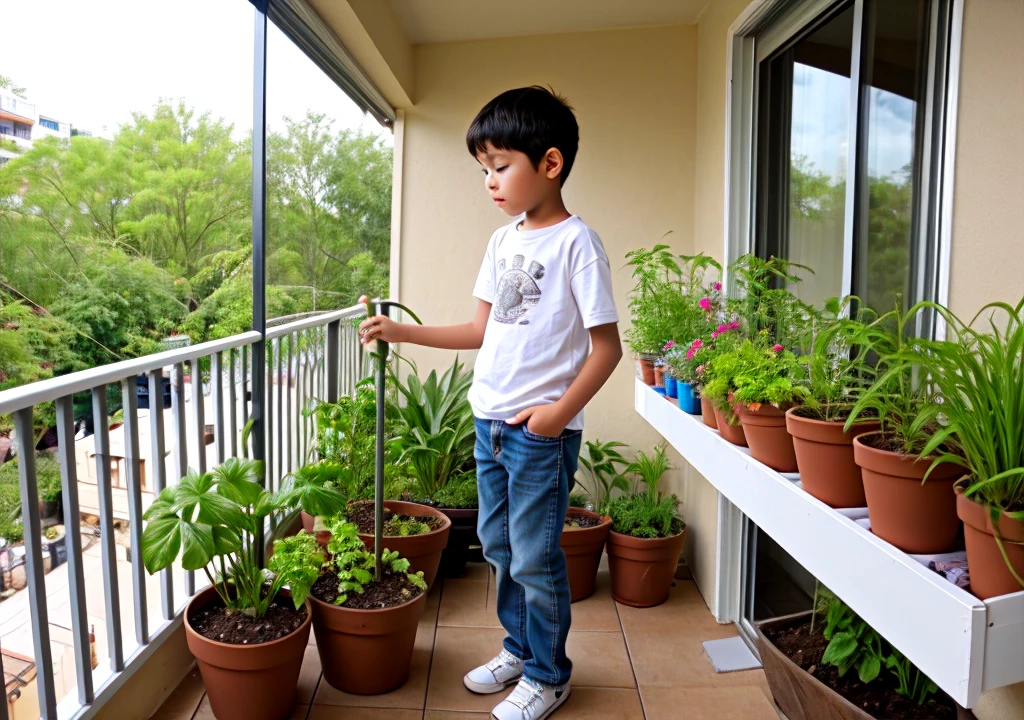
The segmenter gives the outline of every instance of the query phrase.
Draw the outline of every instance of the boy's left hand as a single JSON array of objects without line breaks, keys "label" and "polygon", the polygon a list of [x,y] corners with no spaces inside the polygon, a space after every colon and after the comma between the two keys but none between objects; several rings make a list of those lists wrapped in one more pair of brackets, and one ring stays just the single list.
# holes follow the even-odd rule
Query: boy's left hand
[{"label": "boy's left hand", "polygon": [[516,425],[526,422],[526,427],[531,433],[544,437],[557,438],[564,431],[567,423],[563,418],[559,408],[553,404],[530,407],[520,412],[507,424]]}]

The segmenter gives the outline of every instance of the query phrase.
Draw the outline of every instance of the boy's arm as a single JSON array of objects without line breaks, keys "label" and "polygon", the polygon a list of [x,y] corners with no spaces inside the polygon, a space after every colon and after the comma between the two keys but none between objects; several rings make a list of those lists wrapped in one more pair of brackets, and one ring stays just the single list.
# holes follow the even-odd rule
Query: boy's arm
[{"label": "boy's arm", "polygon": [[412,324],[398,323],[382,316],[368,318],[359,325],[361,341],[364,345],[377,339],[392,343],[409,343],[442,349],[459,350],[473,350],[481,347],[492,304],[479,299],[472,322],[455,325],[441,326],[423,326]]},{"label": "boy's arm", "polygon": [[577,415],[607,381],[623,354],[616,322],[592,327],[590,333],[592,349],[579,374],[561,398],[554,404],[537,406],[521,411],[509,424],[527,423],[527,428],[534,434],[550,437],[556,437],[561,434],[570,421]]}]

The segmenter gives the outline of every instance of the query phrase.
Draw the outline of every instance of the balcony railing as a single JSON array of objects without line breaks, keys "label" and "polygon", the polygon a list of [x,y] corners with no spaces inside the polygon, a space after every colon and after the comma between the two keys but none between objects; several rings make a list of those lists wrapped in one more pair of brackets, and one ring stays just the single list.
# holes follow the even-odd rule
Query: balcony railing
[{"label": "balcony railing", "polygon": [[[198,589],[193,572],[169,568],[150,580],[141,561],[142,517],[144,510],[140,438],[142,434],[136,379],[144,374],[148,385],[148,432],[150,448],[145,489],[155,497],[165,486],[176,483],[190,467],[202,472],[232,456],[252,452],[240,443],[240,432],[255,411],[250,399],[253,382],[266,382],[263,406],[266,480],[269,489],[279,489],[282,478],[302,465],[313,450],[315,435],[313,419],[303,412],[313,399],[337,400],[340,393],[353,394],[357,382],[368,375],[369,361],[359,344],[354,320],[365,315],[365,306],[357,306],[269,328],[265,337],[255,331],[50,379],[0,393],[0,415],[13,414],[17,437],[26,580],[40,716],[45,720],[83,720],[92,716],[178,626],[186,603]],[[34,448],[23,441],[33,437],[35,407],[55,402],[64,515],[71,633],[77,692],[65,694],[54,671]],[[74,394],[91,393],[99,516],[99,540],[108,663],[92,671],[87,592],[99,578],[88,577],[82,538],[73,409]],[[111,462],[125,470],[120,482],[127,494],[131,597],[130,612],[122,612],[119,573],[116,540]],[[107,389],[120,384],[124,419],[123,455],[112,451],[108,417]],[[253,344],[265,340],[266,373],[254,372],[251,363]],[[163,385],[164,369],[170,369],[171,389],[170,422],[165,419]],[[207,447],[208,425],[206,396],[212,421],[212,452]],[[0,705],[0,720],[8,720],[8,703]],[[125,638],[124,619],[134,624]]]},{"label": "balcony railing", "polygon": [[34,122],[36,104],[8,95],[0,94],[0,109],[27,119]]}]

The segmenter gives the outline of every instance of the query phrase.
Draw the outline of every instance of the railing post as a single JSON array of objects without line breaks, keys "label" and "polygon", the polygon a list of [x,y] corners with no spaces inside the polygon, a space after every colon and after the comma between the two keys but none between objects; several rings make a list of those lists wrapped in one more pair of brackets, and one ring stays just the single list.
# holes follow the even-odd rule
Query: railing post
[{"label": "railing post", "polygon": [[[386,363],[389,350],[389,344],[377,339],[375,348],[377,357],[376,378],[376,426],[374,495],[375,513],[375,544],[376,576],[379,580],[382,575],[383,531],[384,523],[384,501],[385,417]],[[378,302],[378,313],[386,318],[389,314],[389,304],[385,302]]]},{"label": "railing post", "polygon": [[331,403],[337,402],[339,395],[339,363],[340,341],[340,321],[335,321],[328,324],[327,329],[327,351],[326,355],[327,369],[327,401]]}]

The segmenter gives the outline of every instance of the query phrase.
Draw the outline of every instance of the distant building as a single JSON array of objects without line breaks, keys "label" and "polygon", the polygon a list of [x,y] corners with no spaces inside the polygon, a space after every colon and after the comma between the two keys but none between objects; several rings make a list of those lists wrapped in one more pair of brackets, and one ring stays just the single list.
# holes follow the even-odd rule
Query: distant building
[{"label": "distant building", "polygon": [[[17,96],[7,88],[0,88],[0,139],[12,140],[20,151],[31,149],[34,141],[46,137],[54,137],[65,139],[78,135],[90,136],[92,134],[73,127],[70,123],[61,121],[48,116],[39,114],[35,104]],[[9,149],[0,148],[0,165],[18,155]]]}]

